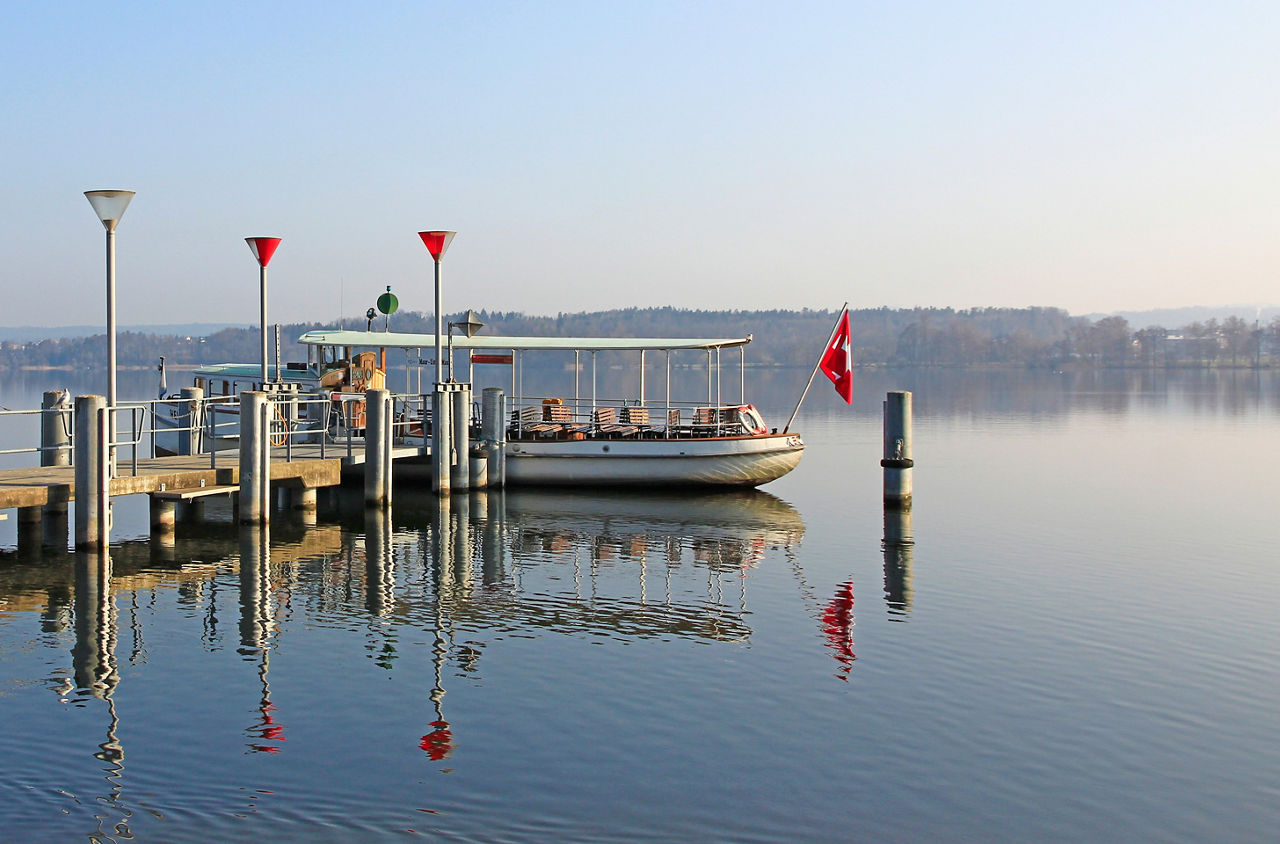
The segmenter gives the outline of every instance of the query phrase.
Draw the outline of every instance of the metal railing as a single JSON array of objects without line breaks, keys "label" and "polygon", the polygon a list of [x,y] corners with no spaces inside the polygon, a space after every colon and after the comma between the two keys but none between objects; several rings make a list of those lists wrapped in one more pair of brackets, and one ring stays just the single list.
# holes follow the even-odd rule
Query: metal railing
[{"label": "metal railing", "polygon": [[[239,441],[239,396],[215,396],[199,398],[175,398],[121,402],[114,411],[115,422],[108,445],[116,456],[116,467],[127,467],[130,474],[138,475],[140,459],[174,454],[208,455],[211,469],[218,466],[220,455],[231,449],[218,446]],[[299,394],[270,399],[272,417],[269,438],[272,449],[283,449],[286,461],[293,461],[295,444],[318,444],[321,458],[327,457],[334,446],[342,447],[349,459],[363,443],[366,411],[364,394]],[[59,407],[36,409],[0,409],[0,426],[8,419],[35,419],[39,445],[0,449],[0,456],[64,452],[69,466],[74,463],[75,431],[73,408]],[[393,393],[393,438],[399,442],[428,438],[431,424],[429,405],[420,394]],[[48,414],[57,414],[66,443],[45,446],[39,427]],[[478,403],[472,403],[472,425],[478,425]]]}]

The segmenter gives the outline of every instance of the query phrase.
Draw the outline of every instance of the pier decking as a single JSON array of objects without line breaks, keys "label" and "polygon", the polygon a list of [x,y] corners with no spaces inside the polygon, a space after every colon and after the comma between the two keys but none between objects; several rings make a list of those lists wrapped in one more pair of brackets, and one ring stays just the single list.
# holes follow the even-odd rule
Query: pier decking
[{"label": "pier decking", "polygon": [[[210,466],[209,454],[138,459],[137,475],[133,474],[131,464],[120,461],[119,476],[111,479],[109,490],[112,497],[239,485],[240,473],[236,450],[219,451],[216,468]],[[320,445],[293,445],[289,460],[283,448],[273,449],[270,471],[271,484],[304,489],[314,489],[339,484],[343,466],[353,466],[364,462],[363,446],[349,455],[330,445],[322,458]],[[69,466],[0,469],[0,510],[56,505],[75,499],[74,467]],[[419,447],[393,449],[393,458],[418,457],[424,450]]]}]

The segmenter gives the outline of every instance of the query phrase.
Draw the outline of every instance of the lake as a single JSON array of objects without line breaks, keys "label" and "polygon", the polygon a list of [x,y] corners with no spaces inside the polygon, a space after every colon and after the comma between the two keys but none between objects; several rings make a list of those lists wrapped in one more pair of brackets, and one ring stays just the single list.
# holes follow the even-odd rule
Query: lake
[{"label": "lake", "polygon": [[[516,490],[439,499],[399,486],[389,518],[363,512],[358,493],[322,497],[316,525],[277,511],[268,530],[237,527],[225,505],[209,505],[201,522],[181,522],[171,546],[148,541],[146,497],[119,500],[110,559],[59,552],[18,555],[13,515],[0,530],[0,838],[27,841],[389,840],[498,841],[1273,841],[1280,826],[1280,588],[1275,547],[1280,379],[1274,372],[1076,373],[926,371],[859,372],[850,409],[818,381],[796,424],[809,448],[796,472],[755,492],[683,495]],[[881,399],[892,388],[915,391],[915,504],[910,514],[885,513],[880,500]],[[807,373],[771,372],[750,396],[781,426]],[[40,390],[62,387],[57,373],[0,379],[3,405],[38,407]],[[122,378],[122,396],[149,397],[151,377]]]}]

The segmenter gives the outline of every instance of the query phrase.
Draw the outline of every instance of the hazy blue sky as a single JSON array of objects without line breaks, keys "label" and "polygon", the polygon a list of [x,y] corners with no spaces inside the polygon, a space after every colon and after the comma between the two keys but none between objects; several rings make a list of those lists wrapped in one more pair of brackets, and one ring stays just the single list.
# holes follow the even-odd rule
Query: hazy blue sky
[{"label": "hazy blue sky", "polygon": [[432,310],[431,263],[415,232],[447,227],[459,231],[444,264],[445,310],[487,307],[536,313],[654,305],[719,308],[951,305],[1058,305],[1074,311],[1278,301],[1280,3],[593,2],[488,3],[9,4],[0,15],[0,141],[9,211],[0,235],[6,324],[94,323],[104,320],[103,232],[81,192],[99,187],[138,191],[118,231],[120,323],[257,320],[257,273],[244,236],[284,237],[270,270],[272,322],[359,316],[390,283],[406,309]]}]

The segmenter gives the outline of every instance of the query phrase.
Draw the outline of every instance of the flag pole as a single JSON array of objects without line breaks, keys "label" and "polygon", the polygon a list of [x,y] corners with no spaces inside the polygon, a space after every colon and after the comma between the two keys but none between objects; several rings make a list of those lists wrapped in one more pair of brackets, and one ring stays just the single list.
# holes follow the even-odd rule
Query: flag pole
[{"label": "flag pole", "polygon": [[806,385],[786,425],[783,429],[783,434],[787,433],[799,410],[802,403],[808,392],[829,346],[840,326],[842,317],[847,311],[848,302],[845,302],[838,316],[834,326],[813,369]]}]

